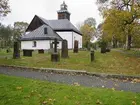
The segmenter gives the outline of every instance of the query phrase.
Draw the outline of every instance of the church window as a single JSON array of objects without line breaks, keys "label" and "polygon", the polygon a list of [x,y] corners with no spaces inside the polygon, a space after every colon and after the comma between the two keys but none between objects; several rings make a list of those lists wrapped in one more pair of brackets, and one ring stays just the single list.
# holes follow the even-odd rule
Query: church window
[{"label": "church window", "polygon": [[44,29],[44,34],[48,34],[48,31],[46,26]]},{"label": "church window", "polygon": [[37,42],[35,41],[33,41],[33,47],[36,47],[37,46]]}]

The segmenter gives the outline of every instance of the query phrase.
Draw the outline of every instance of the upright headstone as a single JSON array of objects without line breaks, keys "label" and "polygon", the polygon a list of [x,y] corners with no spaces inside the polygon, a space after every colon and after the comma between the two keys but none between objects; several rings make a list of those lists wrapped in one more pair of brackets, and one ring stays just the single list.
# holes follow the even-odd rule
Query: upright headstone
[{"label": "upright headstone", "polygon": [[20,56],[19,43],[18,42],[14,42],[14,48],[13,55],[13,59],[17,59],[21,57]]},{"label": "upright headstone", "polygon": [[64,58],[68,58],[69,57],[68,54],[68,45],[67,40],[63,40],[62,43],[62,44],[61,57]]},{"label": "upright headstone", "polygon": [[44,54],[44,50],[42,49],[40,50],[38,50],[39,55],[40,54]]},{"label": "upright headstone", "polygon": [[23,56],[33,57],[32,56],[32,54],[33,50],[23,50]]},{"label": "upright headstone", "polygon": [[50,43],[50,47],[49,52],[51,54],[54,52],[53,49],[54,51],[53,47],[53,43]]},{"label": "upright headstone", "polygon": [[101,43],[101,53],[106,53],[106,51],[107,43],[103,41]]},{"label": "upright headstone", "polygon": [[53,43],[54,45],[54,51],[51,55],[51,60],[52,62],[56,62],[60,61],[60,56],[57,50],[57,44],[59,44],[59,41],[58,43],[57,38],[55,38]]},{"label": "upright headstone", "polygon": [[6,52],[9,53],[9,50],[7,48]]},{"label": "upright headstone", "polygon": [[78,53],[78,41],[76,39],[74,42],[74,48],[73,52],[76,53]]},{"label": "upright headstone", "polygon": [[90,54],[91,56],[91,62],[95,61],[94,60],[94,50],[92,50]]}]

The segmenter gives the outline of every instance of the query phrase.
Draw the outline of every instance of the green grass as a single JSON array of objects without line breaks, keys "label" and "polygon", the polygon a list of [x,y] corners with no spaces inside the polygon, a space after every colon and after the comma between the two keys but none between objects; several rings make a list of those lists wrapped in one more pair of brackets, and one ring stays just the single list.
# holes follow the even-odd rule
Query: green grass
[{"label": "green grass", "polygon": [[23,78],[0,75],[0,105],[140,105],[140,94],[136,93],[126,92],[119,91],[115,91],[111,89],[100,89],[94,88],[80,87],[72,85],[66,85],[62,84],[52,83],[45,81],[43,81],[28,79]]},{"label": "green grass", "polygon": [[133,57],[131,56],[136,57],[140,57],[140,50],[133,49],[131,50],[123,50],[124,53],[128,56]]},{"label": "green grass", "polygon": [[[72,52],[73,51],[69,51],[69,59],[61,59],[61,61],[57,63],[55,63],[51,62],[50,56],[48,53],[42,54],[37,54],[37,52],[35,52],[33,53],[33,57],[25,57],[21,56],[21,59],[12,59],[12,53],[9,54],[11,54],[11,58],[0,58],[0,64],[7,65],[12,65],[29,67],[48,68],[57,68],[68,69],[81,70],[85,70],[90,72],[109,73],[121,74],[134,75],[140,75],[140,57],[133,56],[129,56],[126,54],[115,51],[111,51],[110,53],[102,54],[100,52],[96,51],[95,54],[95,61],[91,63],[90,60],[90,52],[85,51],[81,51],[78,53],[77,54]],[[6,54],[0,53],[0,55],[2,55],[6,56]]]}]

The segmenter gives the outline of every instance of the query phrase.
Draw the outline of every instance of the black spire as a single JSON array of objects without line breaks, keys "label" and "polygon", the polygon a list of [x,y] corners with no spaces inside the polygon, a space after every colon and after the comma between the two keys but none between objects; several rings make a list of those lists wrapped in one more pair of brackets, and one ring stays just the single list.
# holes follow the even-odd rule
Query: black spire
[{"label": "black spire", "polygon": [[60,7],[60,9],[61,10],[57,11],[58,15],[58,19],[66,19],[70,20],[70,12],[69,14],[67,7],[68,9],[68,7],[65,2],[64,0]]}]

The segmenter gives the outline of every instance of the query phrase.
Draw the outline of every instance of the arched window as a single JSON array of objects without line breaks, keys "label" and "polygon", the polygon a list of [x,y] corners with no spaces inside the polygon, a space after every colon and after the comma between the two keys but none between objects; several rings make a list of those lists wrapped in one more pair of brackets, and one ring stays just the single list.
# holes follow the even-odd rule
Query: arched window
[{"label": "arched window", "polygon": [[33,41],[33,47],[36,47],[37,46],[37,42],[35,41]]}]

